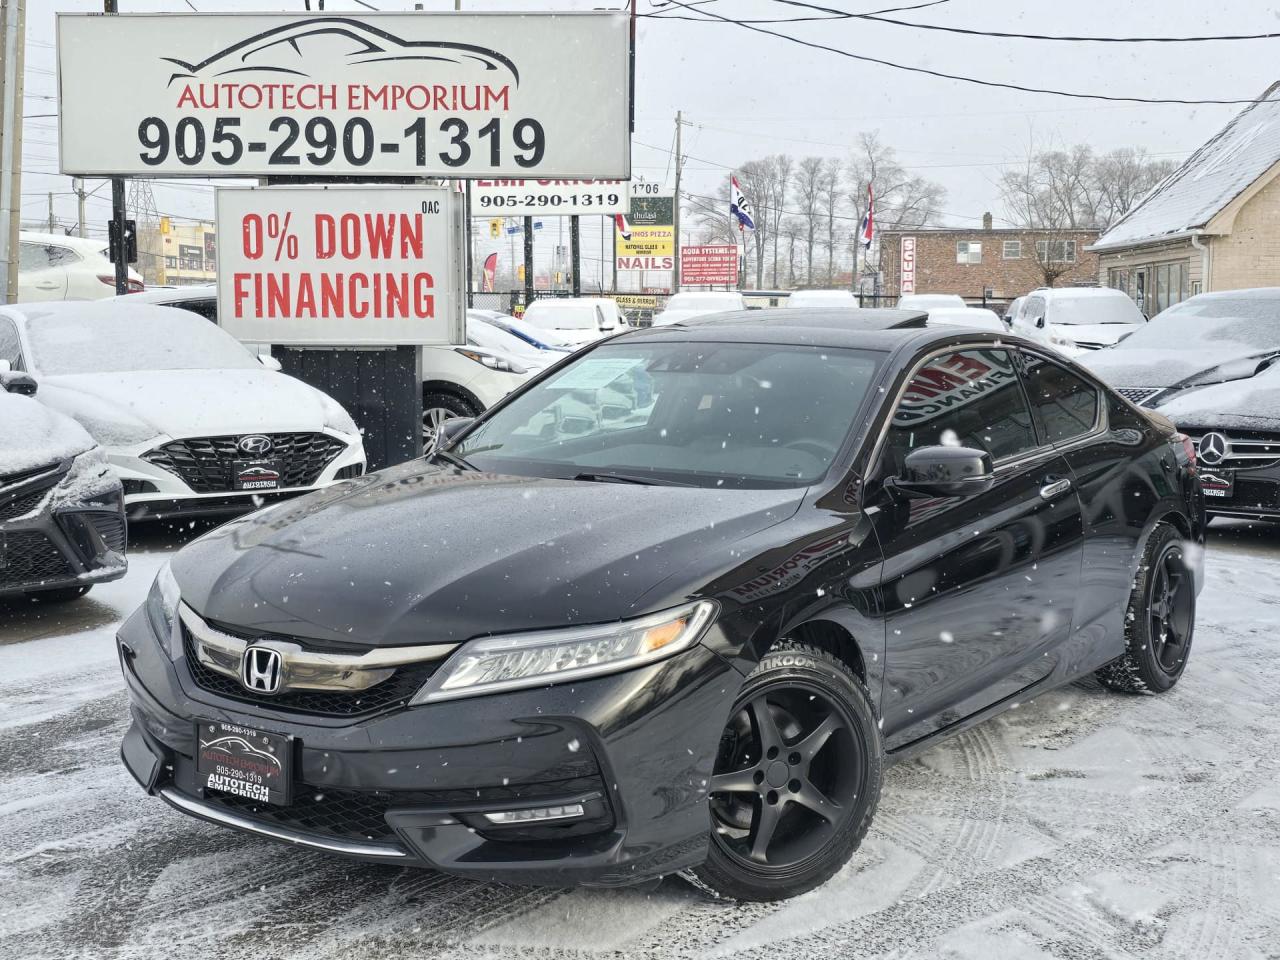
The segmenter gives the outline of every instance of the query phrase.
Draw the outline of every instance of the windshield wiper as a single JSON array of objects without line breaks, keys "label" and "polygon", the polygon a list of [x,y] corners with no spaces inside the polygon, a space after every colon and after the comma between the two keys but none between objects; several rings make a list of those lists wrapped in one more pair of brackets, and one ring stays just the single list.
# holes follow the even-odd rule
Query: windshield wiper
[{"label": "windshield wiper", "polygon": [[606,483],[616,483],[644,485],[691,486],[693,485],[663,478],[648,477],[617,473],[601,472],[586,472],[575,475],[572,479],[576,481],[582,481]]},{"label": "windshield wiper", "polygon": [[438,448],[427,456],[428,460],[440,459],[454,466],[464,470],[479,471],[479,468],[464,458],[440,448]]}]

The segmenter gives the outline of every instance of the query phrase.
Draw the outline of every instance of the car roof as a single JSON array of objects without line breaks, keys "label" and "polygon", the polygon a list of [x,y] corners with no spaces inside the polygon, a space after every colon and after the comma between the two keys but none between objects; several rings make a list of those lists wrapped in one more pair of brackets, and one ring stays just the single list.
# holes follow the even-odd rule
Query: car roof
[{"label": "car roof", "polygon": [[36,323],[49,319],[80,316],[89,319],[100,317],[116,320],[120,317],[121,306],[127,306],[134,311],[154,315],[159,314],[171,319],[175,314],[181,317],[194,316],[159,304],[138,302],[130,305],[117,302],[115,297],[92,301],[40,301],[0,306],[0,313],[27,324]]},{"label": "car roof", "polygon": [[1248,288],[1200,293],[1188,299],[1203,300],[1280,300],[1280,287],[1264,287],[1262,288]]},{"label": "car roof", "polygon": [[123,295],[112,299],[118,303],[148,303],[165,304],[196,300],[215,299],[217,294],[216,283],[175,287],[149,288],[140,293]]},{"label": "car roof", "polygon": [[919,310],[879,309],[806,309],[770,308],[761,310],[733,311],[697,317],[672,324],[648,328],[624,334],[624,338],[660,338],[680,340],[756,342],[862,348],[887,350],[925,333],[927,313]]},{"label": "car roof", "polygon": [[1038,288],[1027,295],[1037,295],[1055,298],[1063,297],[1082,298],[1113,298],[1118,295],[1128,297],[1124,292],[1113,288],[1101,287],[1067,287],[1063,288]]},{"label": "car roof", "polygon": [[19,241],[61,246],[81,251],[96,253],[107,246],[107,241],[60,234],[54,234],[22,230],[19,234]]}]

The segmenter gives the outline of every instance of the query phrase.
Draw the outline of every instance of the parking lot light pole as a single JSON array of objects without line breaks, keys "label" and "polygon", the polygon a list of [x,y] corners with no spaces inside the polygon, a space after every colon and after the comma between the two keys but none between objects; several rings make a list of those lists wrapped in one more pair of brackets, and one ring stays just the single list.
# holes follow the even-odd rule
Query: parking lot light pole
[{"label": "parking lot light pole", "polygon": [[17,300],[18,266],[18,237],[21,213],[22,120],[23,116],[23,65],[25,41],[25,0],[0,0],[0,121],[0,304]]}]

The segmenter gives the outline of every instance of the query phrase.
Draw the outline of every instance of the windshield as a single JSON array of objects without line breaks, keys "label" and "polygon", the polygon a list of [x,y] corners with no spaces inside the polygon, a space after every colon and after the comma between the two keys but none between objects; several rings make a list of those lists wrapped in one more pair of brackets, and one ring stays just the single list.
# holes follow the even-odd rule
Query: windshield
[{"label": "windshield", "polygon": [[1064,325],[1140,324],[1145,321],[1135,303],[1123,294],[1112,297],[1090,296],[1054,297],[1049,300],[1046,319],[1049,323]]},{"label": "windshield", "polygon": [[453,450],[481,469],[511,474],[572,478],[585,474],[619,474],[648,481],[712,487],[770,487],[807,485],[819,479],[830,466],[861,405],[880,361],[880,354],[852,350],[768,344],[634,341],[600,346],[496,411]]},{"label": "windshield", "polygon": [[549,304],[545,305],[535,303],[525,312],[524,319],[529,323],[542,328],[570,330],[598,330],[603,328],[604,320],[597,306],[592,304]]},{"label": "windshield", "polygon": [[27,326],[36,371],[47,375],[193,369],[262,369],[255,357],[230,335],[212,323],[189,312],[166,307],[155,306],[130,309],[113,308],[110,313],[99,310],[87,315],[61,313],[32,319]]},{"label": "windshield", "polygon": [[1216,300],[1188,301],[1162,312],[1149,323],[1116,345],[1115,349],[1173,350],[1194,352],[1234,350],[1244,355],[1280,349],[1280,303],[1255,300]]}]

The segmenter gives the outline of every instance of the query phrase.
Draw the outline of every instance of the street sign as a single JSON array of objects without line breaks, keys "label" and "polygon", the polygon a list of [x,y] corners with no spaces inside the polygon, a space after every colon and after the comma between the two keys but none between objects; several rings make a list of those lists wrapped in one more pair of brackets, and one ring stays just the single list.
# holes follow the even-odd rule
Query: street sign
[{"label": "street sign", "polygon": [[220,188],[217,194],[218,323],[240,340],[285,345],[336,346],[465,343],[462,255],[457,241],[461,228],[462,206],[457,193],[447,186],[307,186]]},{"label": "street sign", "polygon": [[739,248],[732,244],[683,246],[680,253],[681,265],[680,275],[682,283],[689,284],[736,285],[738,280],[739,256]]},{"label": "street sign", "polygon": [[508,216],[541,215],[612,215],[629,212],[630,207],[629,183],[622,180],[582,180],[476,179],[472,185],[473,211]]},{"label": "street sign", "polygon": [[384,176],[629,178],[629,16],[624,12],[581,12],[552,14],[444,13],[173,14],[96,15],[58,14],[59,159],[63,173],[132,176]]},{"label": "street sign", "polygon": [[620,231],[615,233],[616,270],[671,271],[675,261],[674,196],[671,192],[658,195],[645,193],[632,195],[629,220],[630,236],[625,238]]}]

